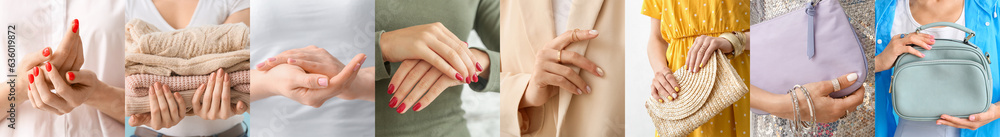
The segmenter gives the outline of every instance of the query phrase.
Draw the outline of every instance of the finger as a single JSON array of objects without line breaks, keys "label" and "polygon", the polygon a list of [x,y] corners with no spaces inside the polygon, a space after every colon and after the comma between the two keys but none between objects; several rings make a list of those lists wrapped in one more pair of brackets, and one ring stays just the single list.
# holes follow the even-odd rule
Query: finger
[{"label": "finger", "polygon": [[582,90],[579,89],[574,85],[567,79],[557,74],[555,74],[547,72],[541,72],[536,75],[540,75],[543,77],[543,81],[544,85],[550,85],[557,86],[564,90],[573,94],[579,95],[582,94]]},{"label": "finger", "polygon": [[[392,98],[389,103],[390,107],[396,108],[398,105],[403,104],[401,100],[410,93],[417,83],[421,77],[430,69],[431,65],[424,62],[420,62],[411,70],[401,84],[398,91],[394,93]],[[397,100],[399,102],[393,102]]]},{"label": "finger", "polygon": [[921,58],[925,57],[925,55],[914,48],[912,47],[907,46],[906,48],[905,46],[905,52],[903,53],[907,53],[915,55]]},{"label": "finger", "polygon": [[914,33],[910,35],[909,35],[908,39],[910,40],[910,43],[916,45],[920,47],[928,50],[932,48],[933,47],[929,46],[935,42],[932,35],[921,33]]},{"label": "finger", "polygon": [[706,49],[701,53],[700,53],[698,62],[699,66],[700,67],[696,68],[695,72],[700,72],[700,71],[708,62],[713,56],[719,45],[717,44],[721,44],[718,42],[713,40],[709,40],[708,45],[703,47]]},{"label": "finger", "polygon": [[192,103],[191,105],[193,109],[193,112],[197,114],[198,115],[202,115],[201,110],[203,94],[205,93],[206,85],[204,84],[200,84],[192,98]]},{"label": "finger", "polygon": [[53,111],[60,115],[67,113],[73,108],[67,105],[66,101],[62,98],[58,96],[51,92],[52,88],[48,84],[50,80],[48,78],[48,72],[43,72],[36,75],[34,83],[35,87],[39,89],[35,91],[41,101],[43,107]]},{"label": "finger", "polygon": [[445,75],[440,75],[433,85],[420,99],[414,106],[412,110],[415,111],[420,111],[427,107],[428,106],[446,89],[453,86],[459,85],[463,84],[461,82],[456,80],[447,78]]},{"label": "finger", "polygon": [[215,82],[212,92],[212,100],[210,109],[208,115],[212,121],[213,120],[218,119],[215,114],[217,114],[220,109],[221,105],[222,96],[222,92],[221,92],[225,87],[222,86],[223,83],[221,83],[227,74],[220,69],[217,72],[218,74],[214,80],[216,80],[212,82]]},{"label": "finger", "polygon": [[[162,99],[166,101],[168,108],[169,114],[166,115],[170,117],[170,120],[168,120],[168,123],[174,123],[180,119],[180,116],[177,114],[180,112],[178,103],[175,100],[171,91],[167,86],[163,85],[161,85],[161,91],[160,89],[162,95],[159,97],[163,97]],[[167,126],[165,127],[169,127],[171,126]]]},{"label": "finger", "polygon": [[[461,52],[455,50],[442,42],[438,41],[434,41],[427,44],[430,49],[437,53],[436,55],[444,59],[452,67],[461,74],[456,75],[461,81],[465,81],[465,76],[470,76],[468,68],[464,62],[462,57]],[[427,56],[436,56],[434,55],[424,55]],[[439,67],[438,65],[434,67]]]},{"label": "finger", "polygon": [[473,61],[472,55],[470,51],[467,46],[450,31],[442,25],[441,29],[436,29],[439,35],[438,40],[452,48],[452,49],[458,53],[462,60],[463,61],[458,63],[464,63],[465,69],[467,72],[464,79],[466,83],[472,83],[472,76],[476,74],[476,70]]},{"label": "finger", "polygon": [[861,105],[863,102],[864,97],[865,99],[865,88],[863,87],[855,91],[851,94],[843,98],[837,99],[835,99],[836,102],[835,106],[834,106],[836,110],[843,110],[852,111],[856,110],[857,106]]},{"label": "finger", "polygon": [[651,84],[654,88],[651,94],[652,94],[654,98],[659,99],[667,99],[666,96],[669,95],[666,91],[662,84],[658,81],[658,78],[654,78],[652,84]]},{"label": "finger", "polygon": [[221,101],[219,115],[218,117],[221,119],[225,119],[232,115],[233,111],[232,110],[230,94],[230,80],[227,73],[226,75],[225,73],[225,77],[223,78],[221,94]]},{"label": "finger", "polygon": [[702,35],[695,38],[694,42],[691,46],[686,49],[688,49],[684,63],[685,62],[686,67],[684,67],[686,71],[690,72],[694,72],[693,66],[697,66],[693,63],[696,58],[697,50],[700,46],[703,40],[704,35]]},{"label": "finger", "polygon": [[212,95],[214,95],[213,91],[216,83],[214,82],[216,77],[221,74],[214,72],[210,74],[209,79],[206,84],[205,90],[203,94],[204,94],[202,98],[200,114],[206,119],[208,119],[208,115],[211,108],[211,105],[213,100]]},{"label": "finger", "polygon": [[80,70],[78,71],[70,71],[66,72],[66,78],[68,85],[77,84],[91,85],[95,85],[97,81],[91,81],[94,80],[98,80],[97,76],[93,71],[87,70]]},{"label": "finger", "polygon": [[[848,73],[850,74],[843,75],[837,78],[836,77],[836,82],[838,82],[841,88],[844,88],[849,87],[855,83],[859,76],[855,73]],[[840,90],[838,89],[834,89],[834,88],[830,81],[823,81],[819,84],[822,85],[819,87],[820,89],[819,95],[828,95],[832,93],[833,92],[837,92],[834,90]]]},{"label": "finger", "polygon": [[265,59],[264,62],[259,63],[257,66],[257,70],[263,71],[267,71],[274,67],[278,65],[287,63],[287,60],[288,58],[280,54],[277,56]]},{"label": "finger", "polygon": [[[597,37],[599,34],[597,30],[569,30],[561,34],[552,41],[555,42],[551,45],[548,45],[548,49],[561,50],[565,49],[569,44],[580,41],[593,39]],[[573,38],[574,32],[576,35],[576,39]]]},{"label": "finger", "polygon": [[671,101],[676,98],[676,92],[673,87],[674,86],[670,85],[666,78],[666,76],[657,76],[655,80],[662,87],[660,88],[662,94],[659,95],[665,96],[664,98],[670,101]]},{"label": "finger", "polygon": [[[969,116],[969,121],[976,122],[991,120],[996,118],[996,115],[993,113],[988,111],[986,112],[974,114]],[[991,107],[996,107],[992,105],[991,105]]]},{"label": "finger", "polygon": [[[299,75],[295,77],[295,81],[293,85],[299,87],[313,89],[318,89],[325,88],[327,87],[329,83],[329,79],[326,75],[316,74],[309,74],[305,75]],[[311,62],[309,61],[299,61],[302,62]]]},{"label": "finger", "polygon": [[[594,75],[598,76],[602,76],[604,75],[604,71],[593,62],[589,59],[578,53],[574,52],[563,51],[563,53],[561,53],[562,59],[562,63],[566,64],[570,64],[578,67],[589,72]],[[561,55],[557,53],[553,55]],[[552,51],[550,50],[545,50],[548,51]]]},{"label": "finger", "polygon": [[242,101],[238,101],[237,105],[235,106],[237,106],[234,114],[242,114],[246,112],[247,110],[246,104]]},{"label": "finger", "polygon": [[[425,94],[442,75],[439,71],[435,71],[431,70],[423,76],[418,84],[412,92],[402,100],[402,104],[412,104],[413,109],[417,109],[423,106],[417,106],[425,104],[414,104]],[[400,106],[401,109],[397,109],[397,113],[405,113],[410,106]]]},{"label": "finger", "polygon": [[357,73],[366,58],[366,54],[357,54],[352,60],[352,61],[347,64],[344,69],[340,70],[342,71],[332,78],[330,78],[328,85],[336,85],[339,87],[348,83],[354,79],[357,75]]},{"label": "finger", "polygon": [[697,50],[692,53],[696,53],[693,55],[689,55],[689,56],[693,57],[688,59],[695,59],[690,61],[693,63],[687,66],[691,67],[692,71],[696,73],[698,72],[699,68],[703,67],[701,63],[700,65],[700,60],[705,57],[704,54],[708,49],[710,42],[709,37],[711,36],[702,36],[701,39],[701,44],[697,46]]},{"label": "finger", "polygon": [[404,60],[397,69],[392,78],[389,85],[387,93],[389,94],[393,94],[396,90],[396,86],[401,85],[401,84],[409,72],[415,67],[417,63],[422,62],[419,60]]},{"label": "finger", "polygon": [[182,95],[178,92],[173,92],[173,95],[175,99],[175,102],[177,102],[177,107],[179,111],[178,116],[179,116],[178,119],[179,120],[184,118],[186,113],[187,113],[186,108],[188,107]]},{"label": "finger", "polygon": [[953,127],[958,128],[970,129],[972,128],[964,125],[962,125],[946,120],[940,119],[935,122],[939,125],[944,125]]},{"label": "finger", "polygon": [[[667,73],[669,74],[665,74],[664,78],[665,77],[668,83],[672,89],[673,92],[676,93],[680,92],[680,87],[679,82],[677,79],[675,75],[671,74]],[[667,69],[669,69],[668,67]]]},{"label": "finger", "polygon": [[[460,81],[464,81],[463,74],[460,73],[457,69],[452,67],[453,66],[447,62],[443,57],[437,55],[433,55],[423,54],[421,55],[422,60],[428,63],[433,66],[440,71],[445,72],[447,73],[445,74],[453,74],[455,79]],[[434,52],[434,51],[427,49],[419,49],[422,50],[426,50],[424,51],[419,51],[422,52]]]},{"label": "finger", "polygon": [[165,96],[164,92],[170,92],[168,91],[164,91],[164,85],[161,85],[163,84],[157,82],[158,83],[154,87],[158,90],[155,90],[155,95],[158,102],[157,104],[159,105],[161,121],[162,127],[165,128],[171,123],[172,119],[170,107],[168,100],[171,100]]},{"label": "finger", "polygon": [[160,129],[162,117],[161,117],[160,113],[162,113],[162,109],[161,108],[159,99],[157,97],[158,94],[156,94],[159,89],[159,83],[157,82],[158,83],[154,83],[153,87],[150,88],[148,96],[150,100],[150,105],[151,123],[150,127],[157,130]]},{"label": "finger", "polygon": [[545,62],[547,63],[543,69],[544,70],[550,73],[556,74],[562,76],[575,86],[574,88],[579,89],[580,89],[586,93],[590,93],[589,86],[589,84],[584,80],[580,77],[578,73],[570,68],[569,67],[554,63],[550,62]]},{"label": "finger", "polygon": [[[941,117],[941,119],[946,120],[944,121],[949,122],[953,125],[956,125],[952,127],[956,127],[961,128],[971,129],[971,125],[973,125],[971,122],[966,119],[964,119],[952,116],[945,114],[944,113]],[[943,122],[942,124],[944,124]]]}]

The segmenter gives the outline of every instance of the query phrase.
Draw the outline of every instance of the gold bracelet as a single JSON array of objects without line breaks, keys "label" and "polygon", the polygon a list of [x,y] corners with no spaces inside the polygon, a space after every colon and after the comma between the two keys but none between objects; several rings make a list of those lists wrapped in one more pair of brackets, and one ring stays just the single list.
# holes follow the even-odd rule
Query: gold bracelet
[{"label": "gold bracelet", "polygon": [[734,32],[732,33],[723,33],[718,36],[728,40],[730,42],[733,51],[731,53],[734,55],[740,55],[742,52],[744,46],[742,44],[744,43],[740,42],[740,38],[736,35],[738,34]]}]

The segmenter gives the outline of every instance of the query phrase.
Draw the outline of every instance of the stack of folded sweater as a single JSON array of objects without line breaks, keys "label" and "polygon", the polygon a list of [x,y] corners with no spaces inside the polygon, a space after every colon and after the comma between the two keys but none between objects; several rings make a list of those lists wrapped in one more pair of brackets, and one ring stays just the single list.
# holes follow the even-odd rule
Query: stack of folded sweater
[{"label": "stack of folded sweater", "polygon": [[241,23],[188,28],[174,31],[160,32],[152,25],[137,19],[133,19],[125,26],[128,33],[126,55],[126,115],[146,113],[150,112],[148,96],[149,88],[156,82],[166,85],[172,92],[178,92],[184,97],[185,103],[190,105],[186,108],[188,114],[192,114],[190,104],[196,89],[207,82],[211,73],[221,68],[229,75],[231,92],[230,96],[232,100],[230,106],[234,108],[239,101],[249,104],[250,53],[247,49],[248,45],[248,27]]}]

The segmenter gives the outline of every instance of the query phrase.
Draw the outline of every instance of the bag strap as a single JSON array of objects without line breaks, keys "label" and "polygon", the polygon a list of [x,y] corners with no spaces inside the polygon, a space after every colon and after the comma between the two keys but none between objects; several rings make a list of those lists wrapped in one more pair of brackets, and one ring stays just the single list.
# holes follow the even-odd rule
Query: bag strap
[{"label": "bag strap", "polygon": [[809,16],[808,19],[807,48],[806,54],[810,60],[813,58],[815,54],[815,22],[817,14],[816,13],[816,8],[818,4],[818,0],[810,3],[808,8],[805,11],[808,16]]},{"label": "bag strap", "polygon": [[961,25],[949,22],[933,22],[935,23],[931,23],[918,27],[915,32],[919,32],[926,29],[934,27],[945,26],[955,28],[962,31],[966,32],[968,35],[964,40],[965,43],[968,43],[971,38],[975,36],[975,32]]}]

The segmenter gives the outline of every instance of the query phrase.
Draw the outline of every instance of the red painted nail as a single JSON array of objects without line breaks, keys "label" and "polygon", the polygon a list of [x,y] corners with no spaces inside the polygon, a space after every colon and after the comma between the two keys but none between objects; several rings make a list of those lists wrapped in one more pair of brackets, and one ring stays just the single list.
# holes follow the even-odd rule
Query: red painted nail
[{"label": "red painted nail", "polygon": [[390,84],[388,87],[387,93],[389,94],[393,94],[394,92],[394,90],[395,88],[393,84]]},{"label": "red painted nail", "polygon": [[456,73],[455,76],[457,80],[461,81],[465,82],[464,81],[460,74],[458,73]]},{"label": "red painted nail", "polygon": [[400,114],[405,110],[405,103],[401,103],[401,104],[397,109],[397,113],[401,113]]},{"label": "red painted nail", "polygon": [[483,69],[479,62],[476,62],[476,67],[477,71],[482,72],[483,70]]},{"label": "red painted nail", "polygon": [[393,97],[390,101],[389,106],[391,107],[395,107],[395,106],[397,102],[398,101],[396,97]]},{"label": "red painted nail", "polygon": [[412,110],[415,111],[417,111],[421,106],[421,102],[420,104],[419,102],[415,104]]},{"label": "red painted nail", "polygon": [[29,83],[32,84],[33,84],[34,78],[34,76],[27,78],[29,79]]},{"label": "red painted nail", "polygon": [[73,29],[72,27],[74,33],[78,33],[79,23],[78,19],[74,19],[74,24]]},{"label": "red painted nail", "polygon": [[36,68],[38,67],[34,68],[33,69],[33,75],[31,76],[37,76],[39,74],[39,70]]},{"label": "red painted nail", "polygon": [[45,47],[47,48],[44,48],[42,52],[43,56],[47,57],[48,56],[51,54],[51,51],[49,47]]},{"label": "red painted nail", "polygon": [[46,66],[44,67],[46,67],[46,71],[48,72],[52,70],[52,66],[51,66],[50,62],[46,62]]},{"label": "red painted nail", "polygon": [[75,74],[72,72],[67,72],[67,76],[70,81],[73,81],[75,78]]},{"label": "red painted nail", "polygon": [[474,75],[473,78],[473,82],[478,82],[479,78],[478,79],[478,75]]}]

